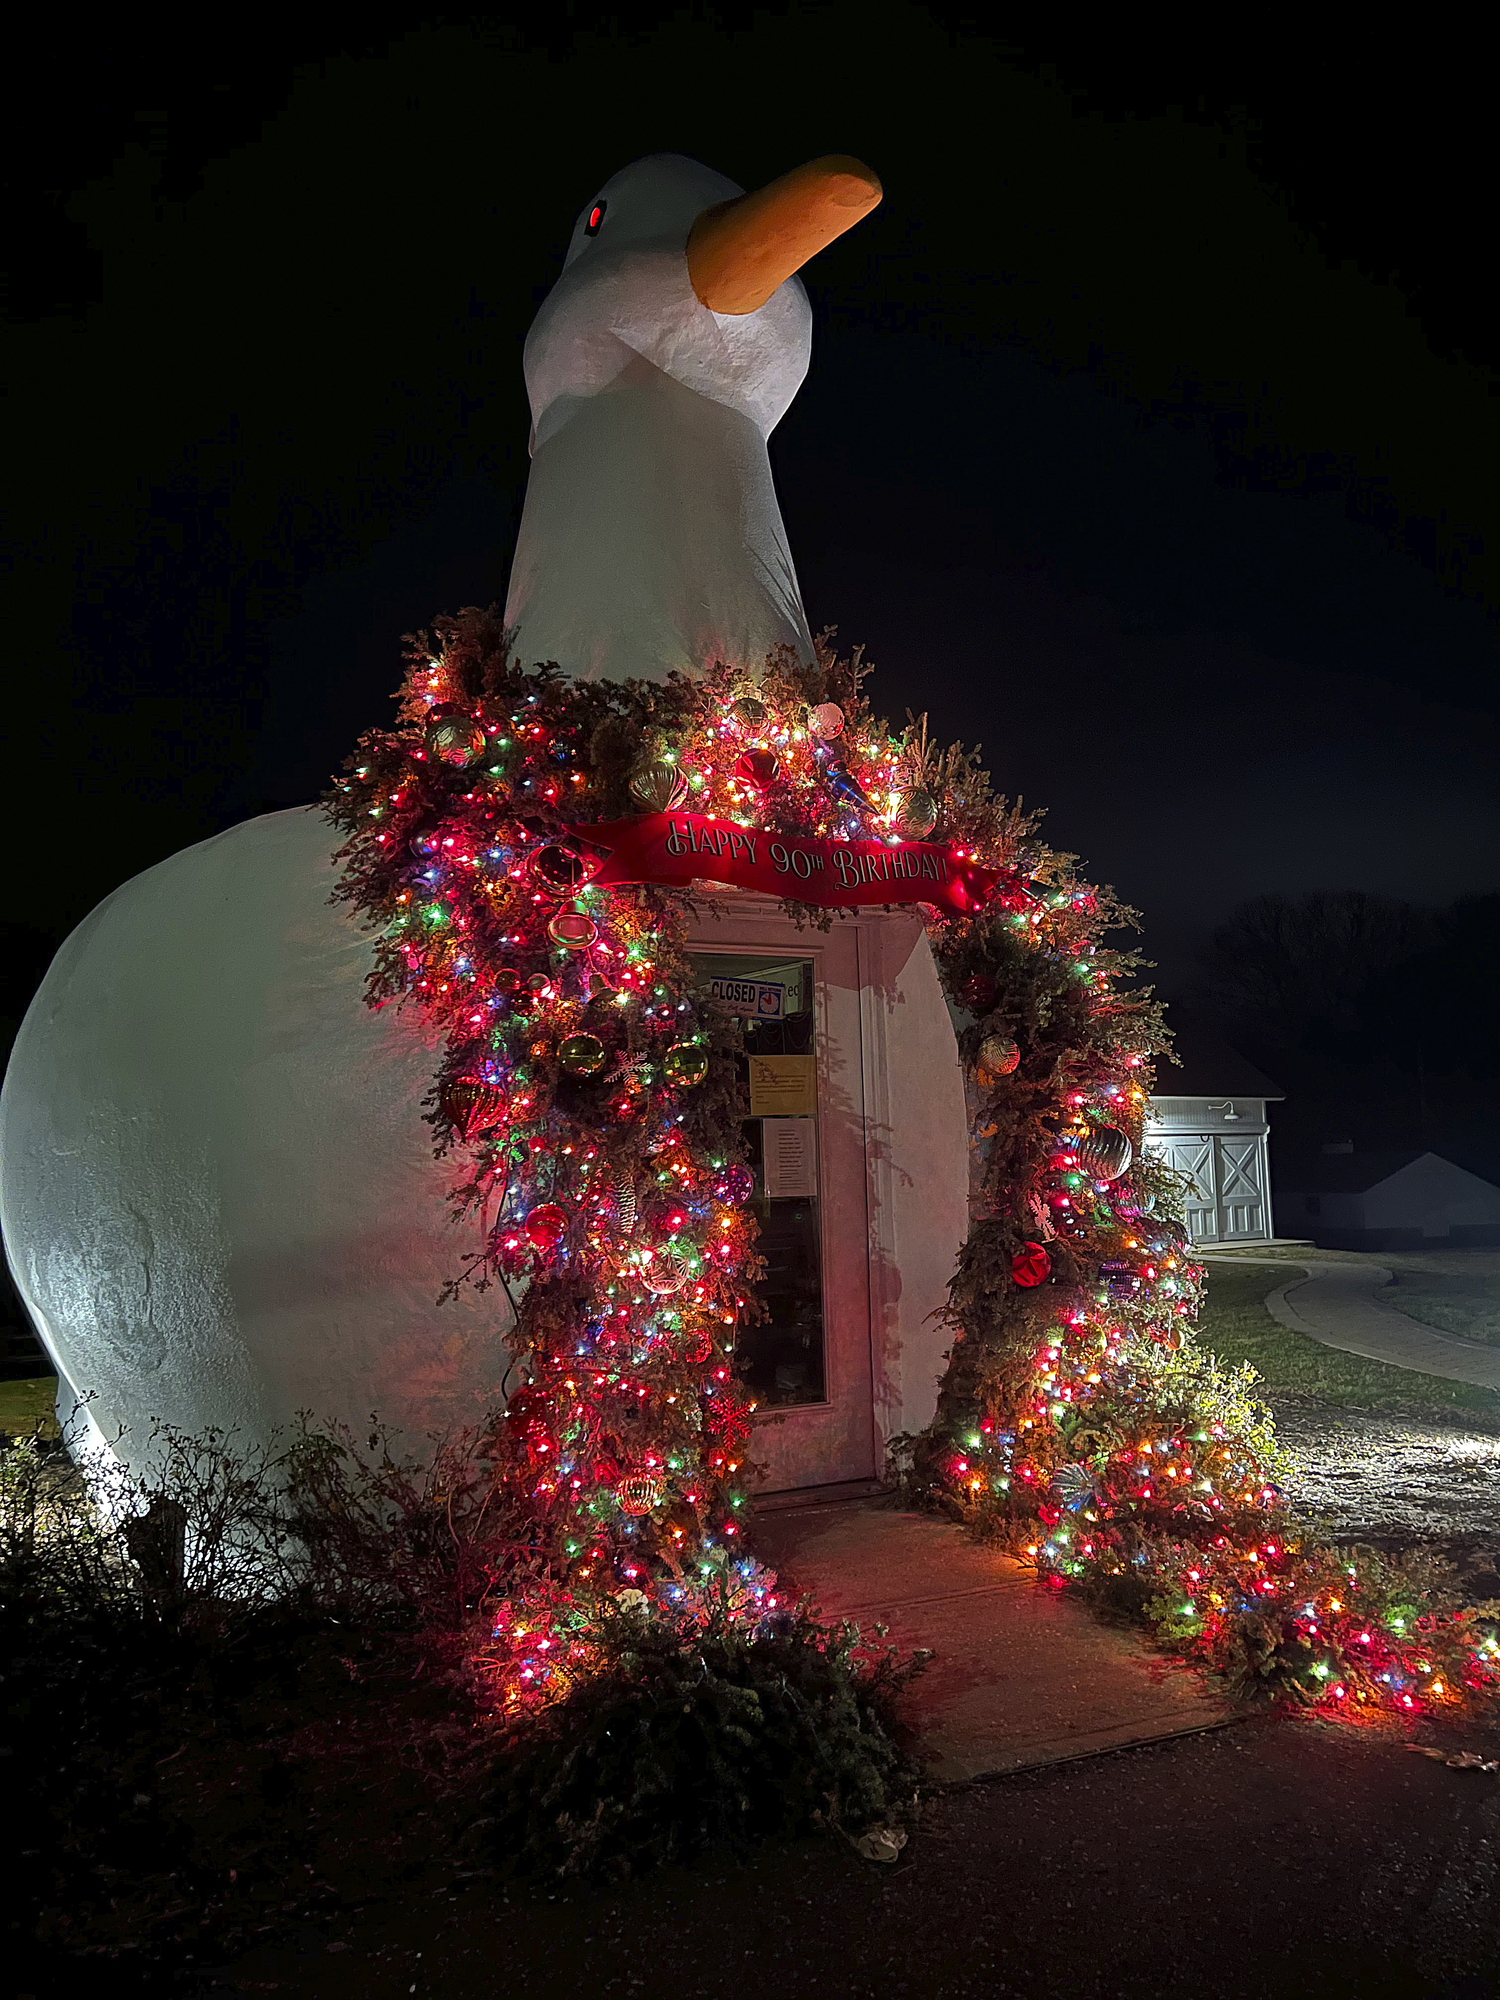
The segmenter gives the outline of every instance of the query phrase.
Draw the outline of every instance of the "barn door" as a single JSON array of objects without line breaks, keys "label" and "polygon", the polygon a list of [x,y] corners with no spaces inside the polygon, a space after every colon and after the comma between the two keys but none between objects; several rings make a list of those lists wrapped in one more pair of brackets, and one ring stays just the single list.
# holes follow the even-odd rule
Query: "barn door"
[{"label": "barn door", "polygon": [[1260,1136],[1238,1137],[1216,1136],[1217,1232],[1219,1239],[1225,1241],[1263,1238],[1269,1234],[1264,1171],[1265,1149]]},{"label": "barn door", "polygon": [[1166,1139],[1153,1148],[1169,1167],[1186,1176],[1190,1184],[1185,1200],[1184,1219],[1192,1240],[1198,1243],[1218,1240],[1218,1208],[1215,1169],[1215,1142],[1207,1135],[1187,1135]]}]

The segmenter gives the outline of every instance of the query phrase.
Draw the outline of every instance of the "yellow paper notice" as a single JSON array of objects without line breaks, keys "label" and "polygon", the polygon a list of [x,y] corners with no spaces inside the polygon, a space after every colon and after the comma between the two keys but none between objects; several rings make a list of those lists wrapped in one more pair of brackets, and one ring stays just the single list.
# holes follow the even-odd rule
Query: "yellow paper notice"
[{"label": "yellow paper notice", "polygon": [[752,1116],[778,1116],[809,1117],[816,1115],[816,1084],[815,1057],[811,1055],[753,1056],[749,1056],[750,1108]]}]

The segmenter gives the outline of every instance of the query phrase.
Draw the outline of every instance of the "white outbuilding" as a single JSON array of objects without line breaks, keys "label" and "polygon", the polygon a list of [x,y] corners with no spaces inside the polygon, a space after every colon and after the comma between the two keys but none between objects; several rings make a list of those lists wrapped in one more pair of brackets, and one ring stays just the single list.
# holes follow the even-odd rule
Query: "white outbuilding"
[{"label": "white outbuilding", "polygon": [[1278,1201],[1284,1224],[1325,1248],[1379,1250],[1477,1246],[1500,1243],[1500,1187],[1430,1150],[1360,1151],[1350,1141],[1335,1142],[1287,1167]]},{"label": "white outbuilding", "polygon": [[1195,1245],[1263,1244],[1275,1238],[1270,1175],[1268,1106],[1285,1098],[1282,1089],[1209,1030],[1173,1020],[1177,1064],[1161,1063],[1150,1102],[1145,1135],[1145,1150],[1187,1178],[1185,1219]]}]

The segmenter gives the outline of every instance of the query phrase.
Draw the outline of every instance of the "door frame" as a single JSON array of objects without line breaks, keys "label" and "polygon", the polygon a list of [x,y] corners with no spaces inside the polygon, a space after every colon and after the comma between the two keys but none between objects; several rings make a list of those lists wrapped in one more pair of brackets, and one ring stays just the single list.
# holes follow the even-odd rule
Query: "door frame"
[{"label": "door frame", "polygon": [[[858,1106],[850,1108],[861,1135],[858,1214],[853,1217],[828,1194],[846,1177],[829,1171],[835,1139],[832,1116],[825,1112],[828,1083],[821,1061],[818,1066],[819,1241],[823,1290],[825,1401],[781,1406],[755,1415],[756,1443],[761,1451],[771,1446],[774,1460],[753,1490],[763,1494],[874,1479],[884,1451],[878,1425],[874,1315],[876,1278],[871,1255],[872,1226],[867,1134],[870,1114],[870,1037],[865,997],[868,952],[859,920],[842,919],[835,934],[799,929],[772,899],[748,894],[696,898],[687,943],[688,952],[763,958],[769,952],[811,960],[813,968],[816,1046],[827,1046],[830,1033],[827,967],[831,936],[847,936],[852,960],[851,1019],[843,1052],[849,1092],[858,1091]],[[829,1296],[839,1264],[844,1266],[846,1283],[858,1263],[864,1322],[858,1335],[846,1328],[847,1345],[830,1340]],[[848,1429],[849,1458],[838,1470],[818,1470],[835,1459],[839,1429]],[[851,1221],[860,1228],[862,1249],[857,1259],[850,1251]],[[857,1316],[861,1301],[851,1300],[845,1310]],[[835,1232],[833,1210],[840,1207],[840,1228]],[[835,1233],[844,1249],[836,1257]],[[856,1399],[841,1405],[841,1392]]]}]

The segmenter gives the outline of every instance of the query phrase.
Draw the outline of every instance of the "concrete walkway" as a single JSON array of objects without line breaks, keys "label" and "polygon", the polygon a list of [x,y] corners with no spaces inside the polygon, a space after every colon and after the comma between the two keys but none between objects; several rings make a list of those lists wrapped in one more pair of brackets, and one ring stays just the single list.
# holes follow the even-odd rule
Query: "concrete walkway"
[{"label": "concrete walkway", "polygon": [[[1297,1259],[1304,1276],[1291,1279],[1267,1296],[1267,1309],[1281,1325],[1335,1348],[1399,1367],[1500,1390],[1500,1347],[1465,1340],[1433,1330],[1380,1300],[1379,1289],[1395,1282],[1390,1268],[1372,1264],[1351,1264],[1314,1259]],[[1253,1258],[1225,1257],[1210,1261],[1253,1262]]]},{"label": "concrete walkway", "polygon": [[827,1617],[851,1617],[866,1630],[883,1623],[902,1652],[929,1647],[934,1659],[906,1692],[907,1715],[936,1782],[951,1782],[1043,1764],[1210,1728],[1235,1718],[1233,1709],[1192,1671],[1151,1652],[1135,1633],[1105,1624],[1065,1593],[1041,1587],[1030,1569],[977,1543],[955,1525],[883,1501],[810,1502],[793,1508],[756,1513],[752,1541],[755,1554],[774,1566],[789,1589],[815,1597]]}]

